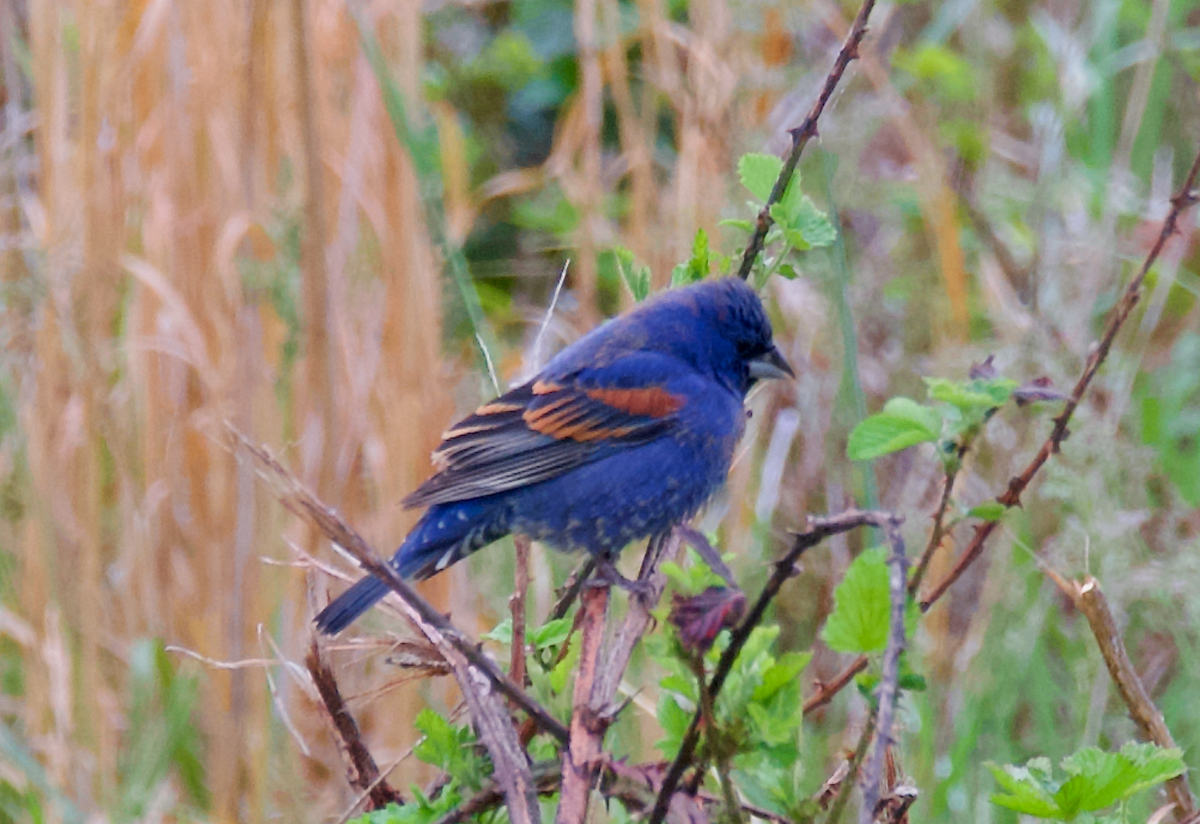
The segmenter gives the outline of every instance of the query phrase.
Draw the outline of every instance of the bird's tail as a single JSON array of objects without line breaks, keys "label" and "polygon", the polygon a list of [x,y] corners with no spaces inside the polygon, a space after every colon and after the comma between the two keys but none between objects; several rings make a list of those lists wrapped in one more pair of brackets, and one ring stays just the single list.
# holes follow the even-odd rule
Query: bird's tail
[{"label": "bird's tail", "polygon": [[[477,500],[437,505],[430,508],[406,538],[390,562],[404,579],[424,580],[509,533],[508,507],[496,501]],[[353,585],[317,615],[315,622],[320,631],[328,635],[336,635],[387,594],[389,587],[375,576],[368,576]]]}]

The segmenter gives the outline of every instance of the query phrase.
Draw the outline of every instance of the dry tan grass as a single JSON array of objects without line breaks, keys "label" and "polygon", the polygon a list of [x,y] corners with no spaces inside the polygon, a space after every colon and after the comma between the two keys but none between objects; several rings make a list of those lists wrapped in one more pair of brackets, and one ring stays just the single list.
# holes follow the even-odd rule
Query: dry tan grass
[{"label": "dry tan grass", "polygon": [[[295,661],[306,643],[310,602],[324,598],[325,580],[260,559],[290,557],[281,536],[326,555],[286,520],[216,435],[224,419],[289,456],[301,475],[383,546],[396,541],[413,519],[393,503],[428,473],[428,454],[455,408],[449,391],[462,367],[441,357],[443,280],[422,218],[413,167],[395,139],[347,9],[341,2],[110,2],[35,0],[27,8],[33,90],[17,109],[36,117],[25,189],[4,211],[6,282],[36,282],[38,297],[7,305],[9,338],[29,471],[28,511],[11,536],[20,556],[20,617],[33,631],[25,650],[23,725],[55,781],[102,811],[117,792],[117,755],[125,728],[125,662],[132,639],[155,635],[217,662],[269,658],[259,627],[282,639],[282,656]],[[736,41],[723,4],[702,5],[690,30],[668,21],[658,2],[641,1],[642,26],[619,41],[615,0],[579,0],[576,27],[582,49],[583,91],[562,116],[553,153],[538,177],[497,180],[471,192],[453,110],[434,108],[443,146],[450,236],[463,238],[483,199],[556,179],[583,216],[570,271],[582,329],[594,322],[598,249],[620,236],[663,280],[700,225],[713,229],[729,183],[739,63],[757,43]],[[321,720],[306,692],[277,670],[269,691],[261,669],[203,669],[202,707],[207,772],[217,820],[259,820],[270,811],[313,819],[339,812],[347,797]],[[366,5],[402,89],[415,102],[422,59],[420,3]],[[248,288],[247,271],[280,271],[297,263],[282,226],[304,225],[298,309],[306,321],[295,366],[282,357],[290,329],[264,288]],[[404,685],[363,705],[363,723],[383,762],[411,745],[418,692]],[[674,106],[681,161],[666,175],[656,174],[652,160],[658,125],[653,110],[664,97]],[[621,157],[602,159],[598,130],[602,96],[610,95],[619,114]],[[426,585],[439,604],[470,610],[462,576],[447,575]],[[282,751],[271,702],[278,701],[314,757]],[[627,178],[632,196],[627,226],[613,225],[601,210],[603,199]],[[634,98],[625,54],[636,41],[648,56],[640,100]],[[343,688],[368,695],[392,675],[360,669]],[[42,269],[30,272],[21,251],[36,250]],[[404,766],[399,785],[421,775]],[[762,99],[744,106],[764,116]]]}]

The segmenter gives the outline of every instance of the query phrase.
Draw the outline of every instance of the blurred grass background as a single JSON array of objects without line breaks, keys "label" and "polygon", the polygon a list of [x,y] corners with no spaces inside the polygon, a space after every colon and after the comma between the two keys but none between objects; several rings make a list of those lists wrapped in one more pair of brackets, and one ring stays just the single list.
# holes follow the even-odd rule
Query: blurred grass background
[{"label": "blurred grass background", "polygon": [[[780,151],[808,105],[856,8],[850,3],[621,0],[448,2],[0,0],[0,313],[0,821],[331,820],[353,800],[326,726],[294,665],[308,644],[308,617],[330,582],[295,561],[305,552],[350,569],[285,516],[224,444],[224,421],[273,448],[384,551],[394,547],[414,518],[396,503],[425,477],[440,430],[494,390],[480,346],[503,384],[533,367],[533,341],[563,267],[571,261],[542,357],[628,304],[612,249],[627,246],[662,287],[701,227],[728,253],[740,240],[717,221],[748,215],[733,169],[743,151]],[[776,329],[801,378],[762,395],[723,507],[722,540],[748,585],[802,517],[874,499],[907,515],[910,545],[921,547],[940,483],[936,455],[907,452],[866,468],[845,461],[844,439],[856,420],[894,394],[924,395],[920,375],[960,376],[991,352],[1009,376],[1070,384],[1130,262],[1143,256],[1200,131],[1200,3],[1195,0],[951,0],[880,4],[864,51],[821,124],[821,140],[801,163],[805,189],[840,222],[841,243],[808,257],[800,279],[770,285]],[[1015,820],[986,802],[993,783],[982,765],[1124,742],[1133,732],[1083,622],[1043,579],[1034,556],[1067,574],[1095,573],[1126,621],[1129,648],[1193,768],[1200,763],[1200,600],[1200,314],[1193,214],[1152,275],[1146,299],[1077,420],[1066,449],[987,555],[921,626],[914,662],[930,683],[904,705],[901,763],[923,792],[913,814],[926,821]],[[414,741],[412,718],[424,703],[453,704],[444,686],[407,683],[379,654],[387,644],[362,642],[339,651],[343,683],[381,765],[392,765]],[[468,630],[486,631],[505,613],[512,551],[499,546],[423,586]],[[1046,415],[1030,409],[995,420],[959,482],[963,508],[999,490],[1045,434]],[[788,646],[810,646],[856,544],[814,553],[776,612]],[[819,788],[861,702],[846,694],[807,726],[807,781]],[[535,549],[534,616],[543,616],[567,561]],[[651,758],[654,722],[643,713],[634,751]],[[380,85],[360,33],[378,45],[390,82]],[[830,677],[841,662],[824,650],[804,677]],[[398,786],[432,777],[405,760],[391,777]],[[933,564],[945,567],[960,536],[954,532]]]}]

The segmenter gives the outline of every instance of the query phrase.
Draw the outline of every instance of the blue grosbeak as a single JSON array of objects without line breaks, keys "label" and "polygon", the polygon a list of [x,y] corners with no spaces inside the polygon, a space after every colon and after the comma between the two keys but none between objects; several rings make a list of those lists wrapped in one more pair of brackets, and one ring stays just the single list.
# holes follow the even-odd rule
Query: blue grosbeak
[{"label": "blue grosbeak", "polygon": [[[771,327],[757,293],[739,279],[724,279],[670,290],[623,316],[602,325],[557,355],[534,379],[507,392],[450,428],[433,457],[439,471],[403,501],[406,507],[429,507],[395,554],[391,562],[404,578],[425,579],[513,531],[562,549],[586,549],[611,571],[611,560],[628,542],[664,534],[692,517],[724,482],[744,426],[743,399],[756,380],[794,375],[773,343]],[[316,616],[317,626],[327,634],[337,634],[389,591],[379,579],[369,576],[355,584]]]}]

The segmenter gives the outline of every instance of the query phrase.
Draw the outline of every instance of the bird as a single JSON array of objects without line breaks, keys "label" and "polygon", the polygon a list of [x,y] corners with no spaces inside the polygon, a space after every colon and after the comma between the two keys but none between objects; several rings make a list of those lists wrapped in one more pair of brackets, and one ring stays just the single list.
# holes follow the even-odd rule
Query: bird
[{"label": "bird", "polygon": [[[563,551],[590,551],[600,570],[617,575],[613,563],[619,551],[632,542],[662,536],[693,518],[725,481],[746,422],[745,397],[758,380],[794,378],[795,373],[775,344],[771,324],[756,290],[738,278],[722,278],[665,290],[622,315],[602,324],[554,356],[536,376],[488,402],[444,432],[433,458],[436,473],[403,500],[404,507],[426,509],[395,553],[390,563],[403,579],[424,580],[510,533],[520,534]],[[369,575],[351,586],[315,617],[317,629],[330,636],[342,631],[390,591],[382,580]]]}]

